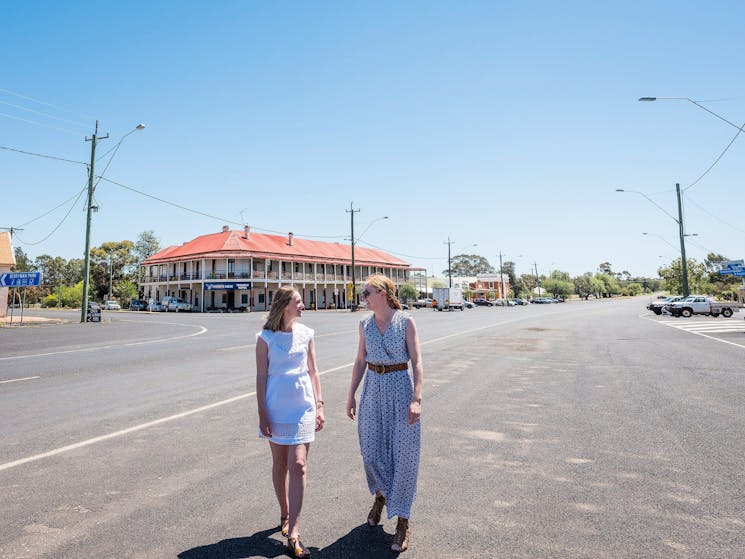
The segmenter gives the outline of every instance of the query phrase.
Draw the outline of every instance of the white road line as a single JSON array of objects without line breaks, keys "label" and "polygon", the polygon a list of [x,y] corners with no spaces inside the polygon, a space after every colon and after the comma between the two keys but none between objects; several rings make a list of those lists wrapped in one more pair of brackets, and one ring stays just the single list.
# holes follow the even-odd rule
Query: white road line
[{"label": "white road line", "polygon": [[[639,318],[645,319],[653,322],[659,324],[685,332],[703,337],[722,343],[738,347],[745,349],[745,345],[722,339],[708,335],[702,332],[681,328],[670,321],[663,321],[655,320],[648,315],[639,315]],[[731,333],[731,330],[727,331]]]},{"label": "white road line", "polygon": [[[155,426],[233,403],[257,395],[254,391],[169,416],[89,439],[17,460],[0,465],[0,471],[43,459],[119,437]],[[445,336],[423,342],[419,345],[426,345],[439,342],[450,338],[521,320],[523,318],[516,318],[486,326]],[[319,375],[323,375],[353,366],[354,361],[320,372]]]},{"label": "white road line", "polygon": [[4,380],[0,381],[0,385],[1,384],[16,382],[38,379],[41,377],[39,376],[31,376],[33,377],[28,377],[13,379]]},{"label": "white road line", "polygon": [[[91,352],[108,349],[134,346],[173,341],[200,335],[208,331],[205,327],[199,325],[199,330],[194,333],[175,337],[120,344],[115,344],[104,346],[99,346],[88,348],[83,348],[71,350],[64,350],[52,352],[5,357],[0,357],[0,361],[24,359],[25,358],[40,357],[65,354]],[[196,327],[196,325],[173,323],[159,323],[162,324],[168,324],[192,327]]]}]

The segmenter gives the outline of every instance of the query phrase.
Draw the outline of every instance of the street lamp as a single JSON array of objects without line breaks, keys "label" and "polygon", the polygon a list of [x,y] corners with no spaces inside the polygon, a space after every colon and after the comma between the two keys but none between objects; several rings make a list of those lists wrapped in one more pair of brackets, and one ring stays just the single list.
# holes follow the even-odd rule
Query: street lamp
[{"label": "street lamp", "polygon": [[687,297],[690,293],[689,289],[687,264],[685,248],[685,237],[681,198],[680,187],[679,183],[676,183],[676,190],[678,213],[677,218],[668,212],[643,192],[634,190],[616,189],[616,192],[626,192],[639,194],[649,201],[678,224],[680,244],[682,271],[682,282],[683,296]]},{"label": "street lamp", "polygon": [[355,247],[356,243],[369,229],[375,222],[385,219],[388,219],[388,216],[383,216],[371,221],[361,235],[356,240],[354,233],[354,214],[360,212],[359,208],[356,211],[353,207],[353,202],[351,202],[350,209],[345,211],[350,214],[351,221],[350,225],[351,229],[350,241],[351,247],[351,275],[352,279],[351,292],[351,312],[355,312],[357,307],[356,302],[356,286],[355,263]]},{"label": "street lamp", "polygon": [[642,97],[637,100],[643,102],[653,102],[659,100],[682,100],[687,101],[706,111],[707,112],[726,123],[740,131],[744,131],[745,125],[739,126],[697,102],[687,97]]},{"label": "street lamp", "polygon": [[[95,162],[95,152],[98,140],[107,139],[109,135],[98,137],[98,121],[96,121],[94,133],[90,139],[86,136],[85,141],[91,141],[91,155],[90,164],[88,168],[88,187],[86,207],[87,208],[85,248],[84,259],[82,304],[81,313],[81,322],[85,323],[87,319],[88,292],[90,272],[90,244],[92,213],[98,209],[93,202],[93,197],[95,190],[95,186],[94,182],[95,176],[94,170]],[[134,132],[145,128],[145,124],[138,124],[135,128],[123,136],[116,146],[117,148],[127,136]]]}]

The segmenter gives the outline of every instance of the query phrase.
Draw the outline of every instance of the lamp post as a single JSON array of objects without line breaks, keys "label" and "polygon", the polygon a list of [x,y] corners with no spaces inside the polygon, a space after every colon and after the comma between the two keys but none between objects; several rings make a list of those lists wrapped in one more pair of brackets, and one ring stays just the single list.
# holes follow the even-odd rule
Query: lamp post
[{"label": "lamp post", "polygon": [[388,219],[388,216],[383,216],[376,219],[369,223],[367,227],[357,239],[355,239],[354,228],[354,214],[360,212],[360,209],[355,210],[353,207],[353,202],[350,202],[350,209],[345,211],[350,214],[351,221],[350,225],[351,233],[350,239],[351,251],[351,274],[352,280],[351,293],[352,297],[351,308],[351,312],[355,312],[357,310],[356,297],[356,286],[355,263],[355,246],[356,244],[375,222],[385,219]]},{"label": "lamp post", "polygon": [[[442,243],[448,245],[448,269],[449,287],[452,287],[452,280],[451,257],[451,245],[456,241],[452,241],[448,236],[448,240]],[[477,242],[472,244],[466,245],[457,250],[462,250],[468,247],[473,247],[478,246]]]},{"label": "lamp post", "polygon": [[683,296],[688,296],[690,293],[688,279],[688,272],[685,248],[685,235],[680,188],[679,183],[676,183],[676,191],[678,214],[677,218],[668,212],[643,192],[634,190],[616,189],[616,192],[626,192],[638,194],[642,196],[649,201],[678,224],[682,270],[682,282]]},{"label": "lamp post", "polygon": [[743,126],[739,126],[704,106],[697,102],[687,97],[642,97],[637,100],[643,102],[653,102],[659,100],[682,100],[687,101],[693,104],[740,131],[745,130],[745,123]]},{"label": "lamp post", "polygon": [[[505,292],[506,290],[504,280],[503,266],[503,262],[502,257],[508,255],[504,255],[500,252],[498,253],[500,265],[499,269],[500,271],[500,276],[501,288],[502,298],[505,298]],[[514,257],[515,258],[520,258],[524,255],[521,254]],[[514,268],[513,271],[514,274]]]},{"label": "lamp post", "polygon": [[[95,153],[98,140],[110,138],[108,134],[103,137],[98,137],[98,121],[96,121],[94,133],[90,139],[86,136],[85,141],[91,141],[91,155],[90,164],[88,170],[88,188],[86,206],[87,215],[86,218],[86,231],[84,261],[83,280],[82,306],[81,311],[81,323],[85,323],[87,319],[87,314],[88,294],[90,271],[90,241],[92,214],[97,209],[93,204],[93,197],[95,189],[94,179]],[[128,136],[134,132],[145,128],[145,124],[138,124],[135,128],[123,136],[119,144]]]}]

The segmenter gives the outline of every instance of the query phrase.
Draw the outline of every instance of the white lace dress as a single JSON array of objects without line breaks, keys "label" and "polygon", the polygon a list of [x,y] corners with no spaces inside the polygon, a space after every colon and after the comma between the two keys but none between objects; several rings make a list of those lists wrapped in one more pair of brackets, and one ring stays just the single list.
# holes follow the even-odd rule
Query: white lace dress
[{"label": "white lace dress", "polygon": [[[292,332],[273,331],[264,329],[256,336],[264,340],[268,347],[268,371],[265,404],[271,427],[272,437],[268,439],[277,444],[290,445],[309,443],[314,440],[315,434],[316,409],[314,392],[308,370],[308,350],[315,331],[301,323],[295,323]],[[264,438],[259,429],[259,436]]]}]

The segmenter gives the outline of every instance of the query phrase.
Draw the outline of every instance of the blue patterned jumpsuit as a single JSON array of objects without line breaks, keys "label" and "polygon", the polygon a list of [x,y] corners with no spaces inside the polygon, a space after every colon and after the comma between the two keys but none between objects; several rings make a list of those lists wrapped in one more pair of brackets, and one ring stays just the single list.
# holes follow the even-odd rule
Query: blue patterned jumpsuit
[{"label": "blue patterned jumpsuit", "polygon": [[[415,498],[419,465],[421,436],[420,421],[409,425],[408,414],[413,392],[413,382],[409,369],[380,374],[368,369],[365,374],[365,380],[358,411],[358,432],[361,450],[368,486],[371,493],[379,491],[386,497],[387,515],[389,519],[395,516],[410,518],[411,507]],[[409,357],[405,340],[408,315],[401,311],[396,311],[387,330],[382,335],[374,320],[374,314],[362,320],[367,362],[378,365],[391,365],[409,362]]]}]

